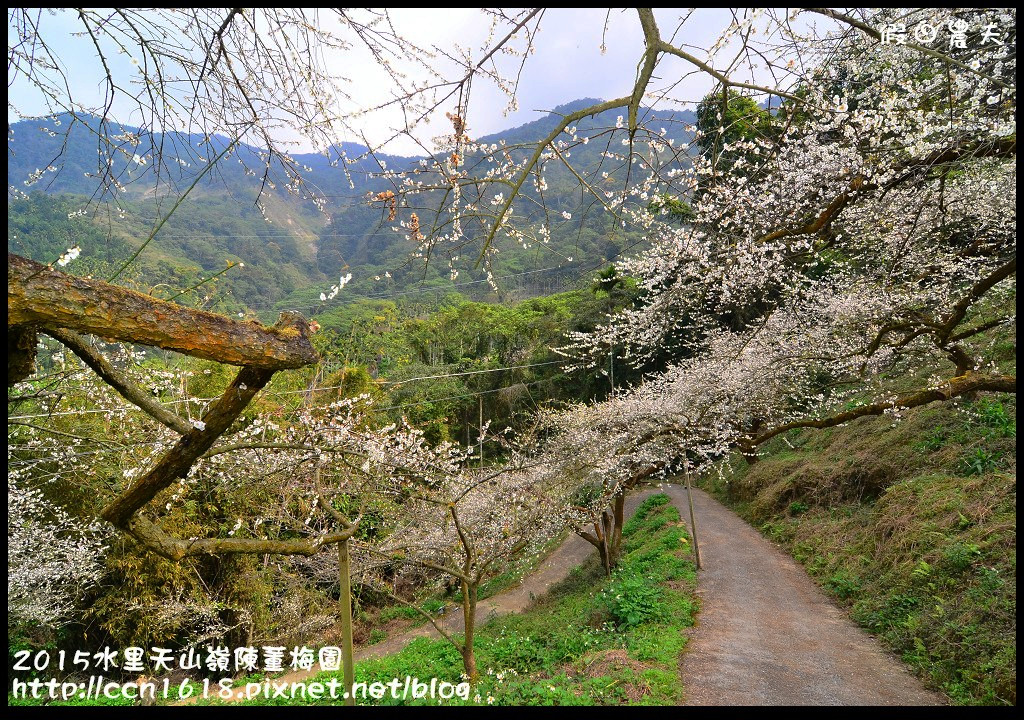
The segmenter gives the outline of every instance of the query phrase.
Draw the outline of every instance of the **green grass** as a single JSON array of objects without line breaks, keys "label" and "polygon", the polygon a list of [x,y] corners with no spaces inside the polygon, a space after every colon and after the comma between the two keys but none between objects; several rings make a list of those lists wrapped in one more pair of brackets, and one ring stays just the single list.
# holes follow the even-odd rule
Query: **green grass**
[{"label": "green grass", "polygon": [[[476,648],[480,678],[472,690],[468,704],[531,705],[567,705],[675,704],[683,697],[677,663],[686,641],[684,630],[692,625],[698,605],[694,595],[696,572],[688,557],[688,538],[677,511],[663,494],[647,499],[624,529],[623,559],[612,579],[605,578],[594,560],[580,567],[524,613],[497,618],[478,629]],[[386,681],[407,676],[458,683],[463,671],[461,658],[453,646],[444,641],[420,638],[395,655],[356,664],[356,682]],[[254,704],[340,704],[336,701],[307,702],[279,699],[250,701]],[[383,699],[371,704],[432,704],[437,701]],[[340,679],[340,673],[320,673],[317,680]]]},{"label": "green grass", "polygon": [[727,482],[714,481],[712,490],[775,541],[782,543],[835,600],[848,608],[854,620],[873,633],[932,687],[946,693],[955,704],[1016,704],[1016,588],[1015,399],[1011,396],[999,395],[912,410],[895,427],[888,418],[863,418],[842,428],[798,433],[766,448],[768,454],[752,467],[735,457]]},{"label": "green grass", "polygon": [[[456,697],[445,704],[564,705],[676,704],[682,699],[683,690],[678,673],[678,661],[686,642],[685,629],[693,625],[698,603],[694,594],[697,573],[689,557],[689,538],[676,510],[665,495],[656,495],[643,502],[623,530],[623,556],[612,578],[605,578],[595,557],[575,570],[524,613],[500,617],[478,628],[476,647],[480,677],[465,702]],[[395,655],[356,664],[356,682],[376,682],[409,676],[458,683],[462,680],[462,659],[453,646],[445,641],[419,638]],[[340,700],[310,700],[260,697],[247,704],[340,704]],[[365,704],[435,704],[437,700],[398,700],[388,697]],[[341,673],[320,673],[313,681],[341,680]],[[262,674],[234,682],[237,688],[247,681],[261,682]],[[40,700],[16,701],[9,697],[9,704],[40,705]],[[212,697],[196,704],[221,704]],[[122,699],[101,704],[134,704]],[[73,701],[48,705],[83,704]]]}]

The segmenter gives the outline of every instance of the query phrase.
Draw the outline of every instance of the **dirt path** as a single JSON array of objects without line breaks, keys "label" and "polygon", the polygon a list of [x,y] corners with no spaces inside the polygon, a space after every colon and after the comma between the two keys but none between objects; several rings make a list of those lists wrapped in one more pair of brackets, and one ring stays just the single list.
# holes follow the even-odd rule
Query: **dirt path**
[{"label": "dirt path", "polygon": [[[533,599],[546,593],[551,586],[567,578],[572,569],[581,564],[596,550],[592,545],[576,535],[571,535],[544,559],[535,571],[527,576],[520,585],[478,602],[476,615],[478,626],[494,617],[523,611],[532,603]],[[396,635],[373,645],[356,648],[354,654],[356,662],[382,657],[399,652],[415,639],[421,637],[440,638],[439,634],[429,623]],[[461,633],[465,627],[460,605],[450,606],[440,623],[446,632]],[[293,672],[274,678],[275,683],[300,682],[319,673],[319,667],[310,670]],[[626,518],[631,517],[642,500],[660,491],[651,488],[628,498],[625,504]],[[241,700],[245,689],[241,687],[235,690],[233,700]]]},{"label": "dirt path", "polygon": [[[576,535],[572,535],[544,559],[535,571],[526,577],[520,585],[478,602],[476,616],[478,625],[494,617],[523,611],[532,603],[533,599],[546,593],[551,586],[567,578],[572,569],[581,564],[596,550],[592,545]],[[386,656],[399,651],[417,637],[441,637],[433,627],[428,624],[400,634],[374,645],[356,649],[355,655],[356,661]],[[446,632],[462,633],[465,627],[461,607],[457,604],[450,607],[441,624]],[[627,499],[625,506],[626,517],[631,517],[642,500],[658,491],[650,490],[635,495]]]},{"label": "dirt path", "polygon": [[[876,641],[859,628],[821,592],[798,563],[762,536],[738,516],[705,493],[694,490],[694,504],[704,569],[699,574],[698,591],[702,604],[697,627],[693,630],[680,667],[689,705],[936,705],[944,702],[940,696],[924,689],[902,664],[884,653]],[[688,520],[686,488],[673,484],[667,491],[683,517]]]}]

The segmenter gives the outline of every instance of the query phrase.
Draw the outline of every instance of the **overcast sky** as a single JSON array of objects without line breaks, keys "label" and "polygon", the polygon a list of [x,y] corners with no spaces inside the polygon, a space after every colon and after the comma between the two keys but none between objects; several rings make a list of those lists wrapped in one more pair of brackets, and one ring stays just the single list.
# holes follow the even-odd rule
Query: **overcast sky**
[{"label": "overcast sky", "polygon": [[[506,98],[489,83],[475,81],[467,132],[475,138],[537,119],[556,106],[582,97],[613,98],[630,92],[643,50],[642,34],[635,10],[577,9],[549,9],[544,14],[534,53],[527,61],[519,86],[519,111],[505,116]],[[456,43],[472,51],[474,59],[481,56],[489,25],[477,9],[395,9],[390,12],[398,32],[420,46],[450,48]],[[50,42],[59,49],[75,90],[89,104],[90,91],[98,104],[101,68],[87,37],[74,37],[82,28],[68,12],[44,18]],[[390,98],[387,77],[363,49],[330,58],[336,72],[352,80],[348,91],[362,106],[371,106]],[[733,17],[727,9],[698,10],[673,42],[687,46],[700,58],[710,46]],[[24,116],[46,112],[46,108],[23,82],[9,87],[9,121],[18,119],[11,109],[12,103]],[[382,142],[401,121],[400,114],[390,113],[369,119],[362,129],[373,143]],[[670,57],[661,60],[651,87],[656,88],[678,81],[684,72],[693,70],[680,60]],[[676,97],[697,101],[712,87],[708,77],[700,74],[683,80],[672,94]],[[677,28],[679,10],[661,9],[655,11],[663,37],[670,38]],[[421,154],[415,143],[406,138],[390,145],[386,151],[399,154]],[[427,145],[431,135],[451,131],[442,117],[417,135]],[[134,69],[123,55],[112,60],[122,66],[114,70],[130,74]],[[132,125],[132,119],[124,107],[115,107],[116,120]],[[608,27],[604,39],[606,50],[602,55],[602,30],[608,16]],[[512,69],[519,61],[504,57],[505,67]]]}]

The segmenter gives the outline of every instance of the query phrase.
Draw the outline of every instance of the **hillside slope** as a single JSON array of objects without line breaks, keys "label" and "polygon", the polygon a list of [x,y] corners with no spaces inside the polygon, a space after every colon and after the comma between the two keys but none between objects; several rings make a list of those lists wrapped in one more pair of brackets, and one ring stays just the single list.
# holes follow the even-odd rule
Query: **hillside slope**
[{"label": "hillside slope", "polygon": [[708,480],[709,489],[791,553],[830,594],[850,609],[852,617],[911,665],[922,678],[960,704],[1016,704],[1016,576],[1015,397],[1006,395],[914,409],[900,423],[886,417],[864,418],[838,429],[795,432],[765,448],[764,458],[752,466],[737,458],[722,477]]}]

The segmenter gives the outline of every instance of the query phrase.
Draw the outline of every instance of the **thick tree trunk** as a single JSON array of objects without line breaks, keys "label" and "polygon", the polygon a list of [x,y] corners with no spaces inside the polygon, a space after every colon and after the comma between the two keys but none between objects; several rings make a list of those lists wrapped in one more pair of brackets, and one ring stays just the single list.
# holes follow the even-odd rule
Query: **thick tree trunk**
[{"label": "thick tree trunk", "polygon": [[741,453],[748,464],[752,466],[758,462],[759,458],[756,445],[754,441],[761,429],[763,424],[763,419],[759,417],[754,417],[751,422],[747,437],[750,439],[742,441],[739,445]]},{"label": "thick tree trunk", "polygon": [[[102,510],[101,516],[158,554],[175,561],[188,556],[231,553],[314,554],[327,544],[341,542],[339,570],[342,576],[343,633],[346,637],[346,682],[352,682],[351,613],[347,541],[358,523],[344,524],[345,530],[310,540],[178,539],[136,512],[177,479],[186,476],[197,460],[206,453],[278,370],[301,367],[316,362],[317,354],[309,340],[309,324],[297,313],[284,313],[273,328],[171,304],[109,283],[69,275],[10,253],[8,257],[8,386],[33,372],[37,330],[50,334],[78,354],[100,377],[133,403],[181,435],[177,443],[160,458],[138,482],[126,488]],[[221,396],[207,408],[200,421],[188,422],[147,397],[72,330],[111,339],[154,346],[242,367]]]},{"label": "thick tree trunk", "polygon": [[8,387],[32,375],[35,371],[35,358],[38,339],[35,328],[22,326],[13,328],[9,326],[8,335]]},{"label": "thick tree trunk", "polygon": [[748,465],[754,465],[759,461],[759,457],[755,448],[749,445],[741,445],[740,450],[741,454]]},{"label": "thick tree trunk", "polygon": [[621,546],[622,534],[624,523],[624,512],[625,492],[620,492],[614,499],[613,503],[612,518],[612,528],[609,552],[610,563],[613,568],[617,565],[621,552]]},{"label": "thick tree trunk", "polygon": [[609,513],[605,510],[594,525],[596,534],[599,544],[597,545],[602,565],[605,572],[606,576],[610,577],[614,566],[610,542],[611,531]]},{"label": "thick tree trunk", "polygon": [[616,496],[612,502],[612,508],[604,510],[599,517],[593,524],[594,532],[590,533],[578,528],[577,534],[594,546],[598,551],[602,567],[606,575],[610,577],[619,559],[624,518],[624,512],[625,492]]},{"label": "thick tree trunk", "polygon": [[[976,360],[959,345],[952,345],[946,348],[947,354],[956,367],[955,372],[955,377],[964,377],[975,369]],[[966,400],[973,401],[977,399],[978,391],[968,391],[961,396]]]},{"label": "thick tree trunk", "polygon": [[8,311],[9,345],[12,327],[64,328],[115,340],[154,346],[228,364],[273,370],[297,368],[317,362],[317,353],[309,342],[307,322],[295,313],[283,314],[280,322],[270,329],[254,322],[246,322],[160,300],[116,285],[66,274],[20,256],[8,254]]},{"label": "thick tree trunk", "polygon": [[614,529],[613,516],[611,510],[606,510],[602,512],[601,518],[602,536],[605,545],[609,568],[613,568],[615,563],[613,540]]},{"label": "thick tree trunk", "polygon": [[596,521],[594,524],[595,533],[591,533],[579,528],[575,529],[576,534],[595,547],[598,551],[602,566],[606,574],[610,576],[611,570],[611,566],[609,560],[608,549],[605,537],[602,531],[600,521]]},{"label": "thick tree trunk", "polygon": [[611,559],[608,550],[607,543],[602,540],[597,547],[599,554],[600,560],[606,576],[611,577],[612,568]]}]

